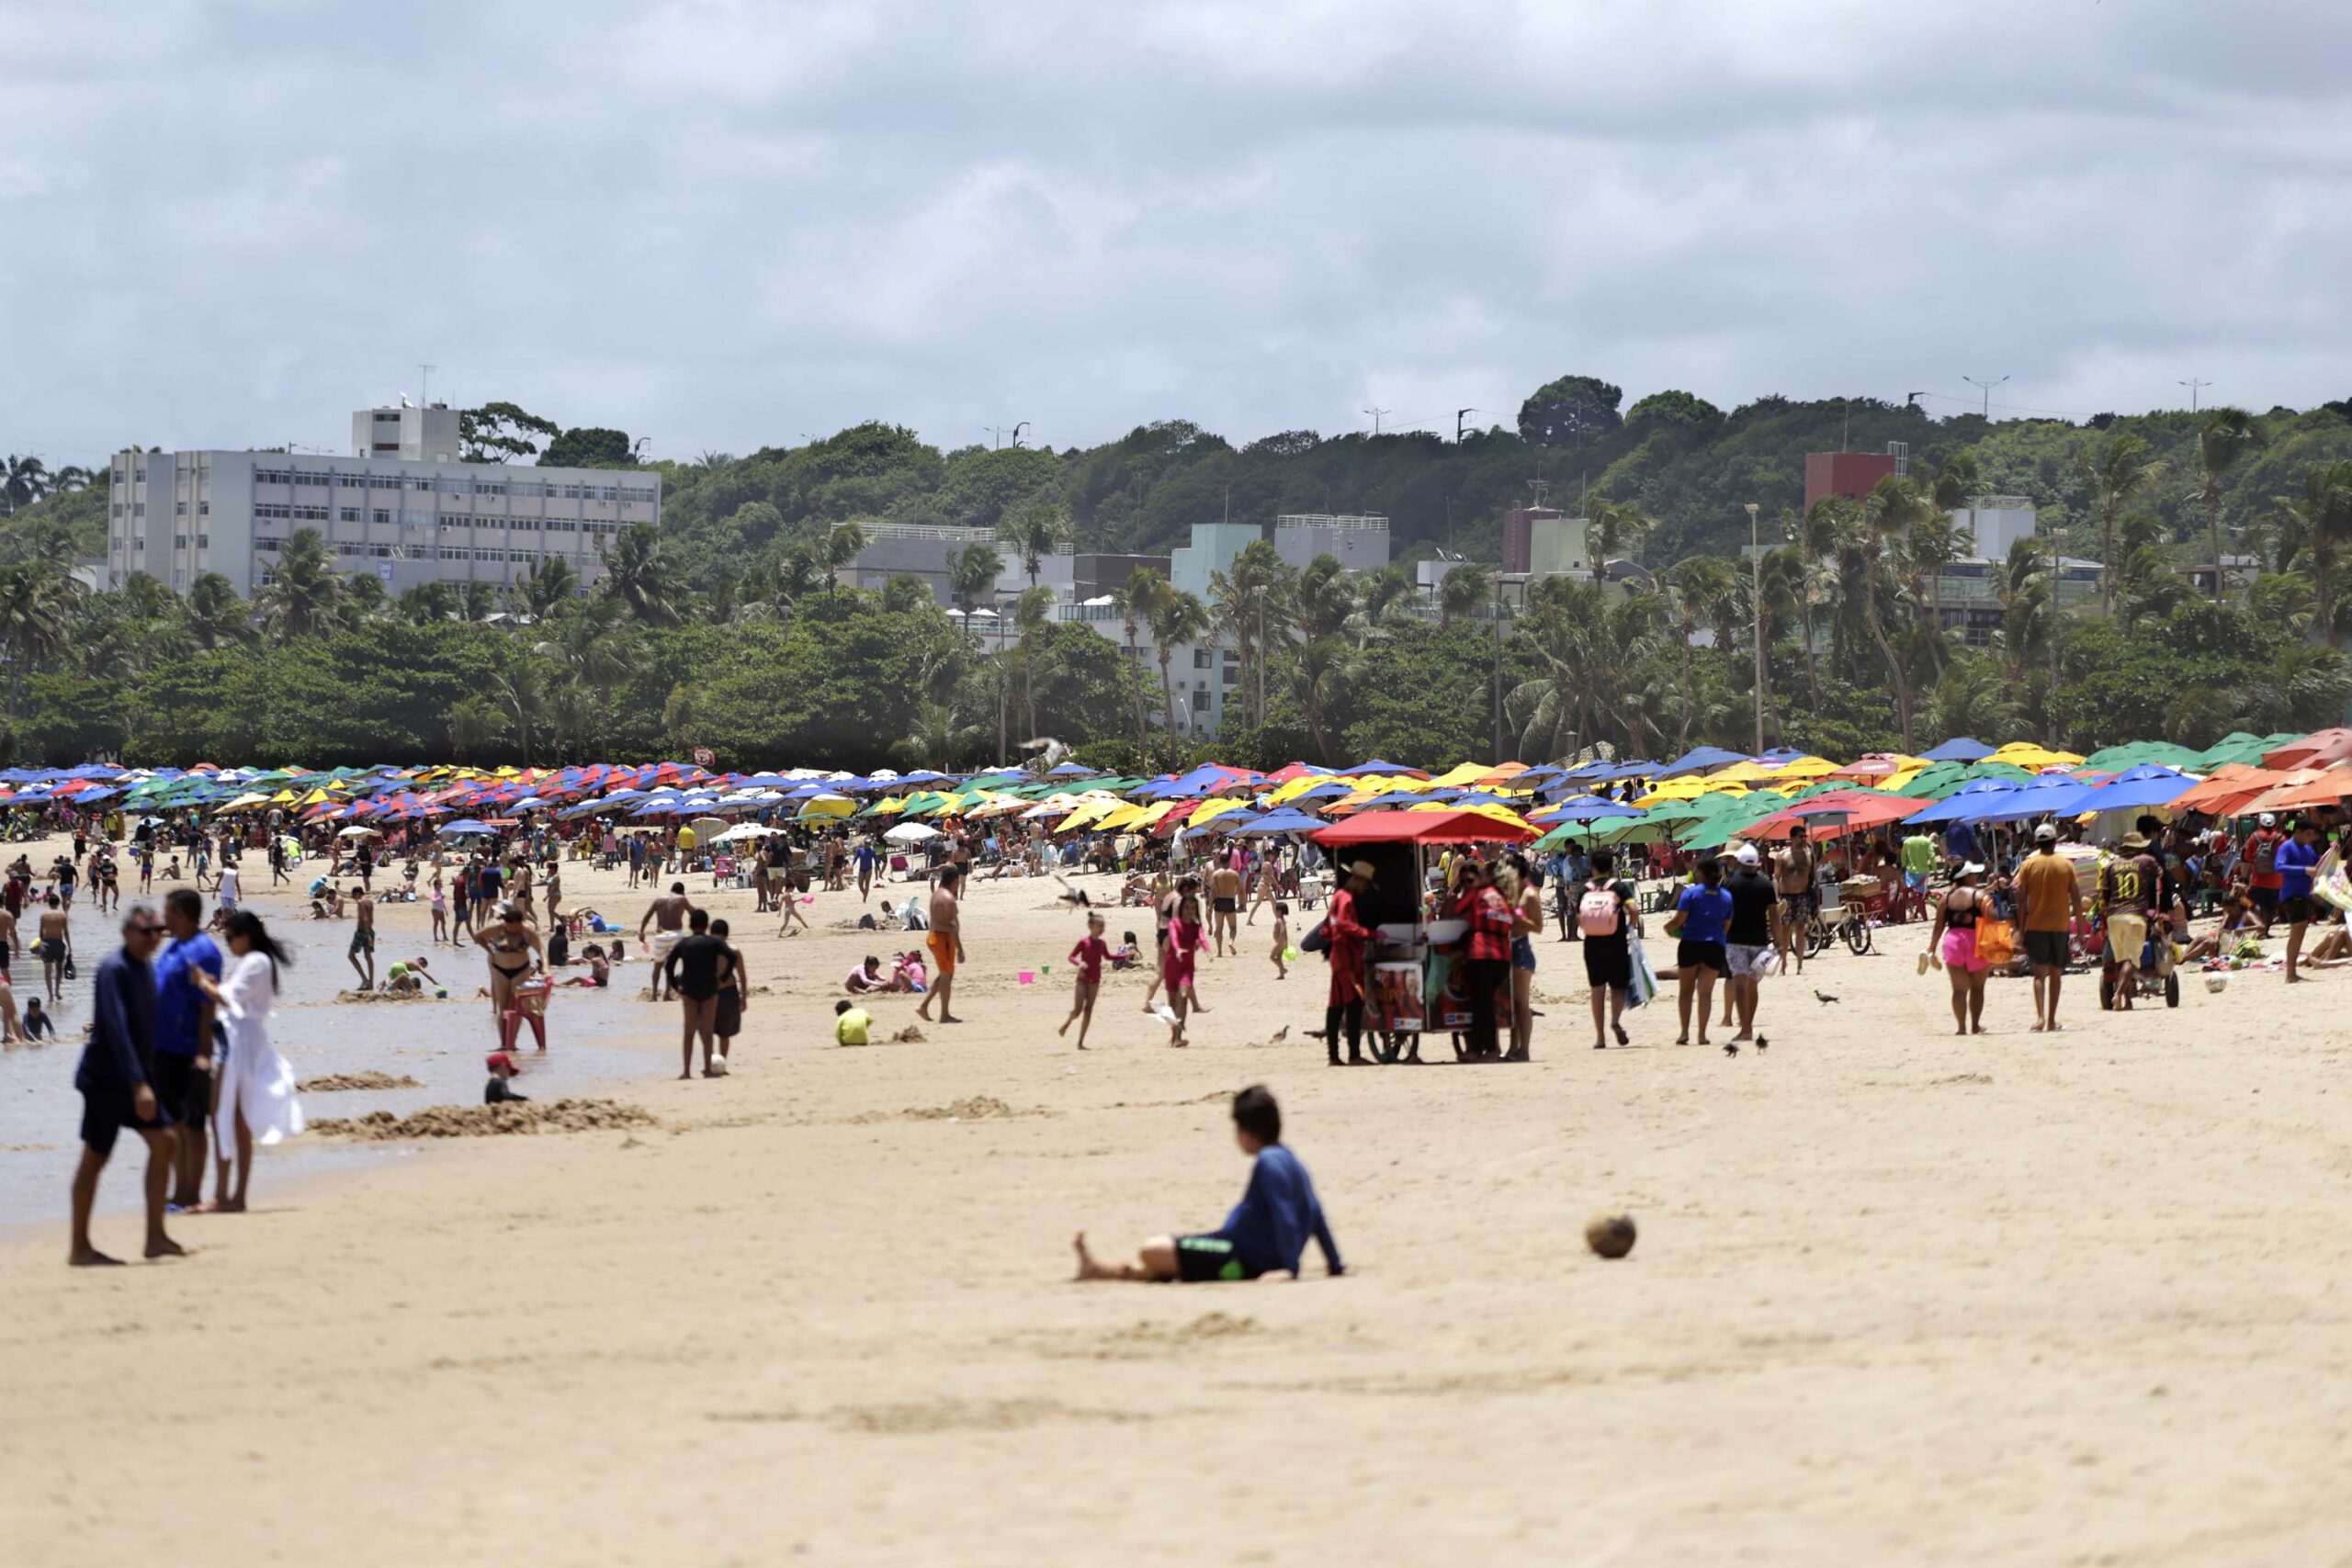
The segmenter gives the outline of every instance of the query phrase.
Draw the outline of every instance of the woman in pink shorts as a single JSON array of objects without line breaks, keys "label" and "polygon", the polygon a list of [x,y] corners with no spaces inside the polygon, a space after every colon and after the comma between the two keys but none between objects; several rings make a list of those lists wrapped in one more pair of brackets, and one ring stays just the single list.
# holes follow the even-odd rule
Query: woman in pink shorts
[{"label": "woman in pink shorts", "polygon": [[1985,1033],[1982,1021],[1984,984],[1989,966],[1977,953],[1978,921],[1984,908],[1979,885],[1986,868],[1981,863],[1968,862],[1958,868],[1951,886],[1938,903],[1928,950],[1942,961],[1951,983],[1951,1002],[1958,1034]]}]

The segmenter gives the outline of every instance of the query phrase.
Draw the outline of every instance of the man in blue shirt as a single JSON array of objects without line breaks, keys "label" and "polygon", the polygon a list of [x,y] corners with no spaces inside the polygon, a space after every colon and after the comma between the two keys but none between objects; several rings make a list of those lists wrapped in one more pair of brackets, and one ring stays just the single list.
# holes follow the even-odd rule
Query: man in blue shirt
[{"label": "man in blue shirt", "polygon": [[217,943],[202,930],[202,901],[191,889],[179,888],[165,897],[164,922],[173,941],[153,963],[157,995],[154,1033],[154,1084],[162,1104],[177,1127],[176,1178],[171,1201],[172,1208],[193,1211],[200,1205],[212,1089],[214,1004],[192,977],[198,970],[218,982],[224,965]]},{"label": "man in blue shirt", "polygon": [[2286,953],[2285,977],[2288,983],[2300,983],[2304,977],[2298,973],[2298,963],[2308,924],[2312,918],[2313,871],[2322,857],[2318,845],[2319,830],[2316,824],[2306,818],[2298,823],[2290,839],[2277,849],[2274,864],[2279,878],[2279,917],[2290,923]]},{"label": "man in blue shirt", "polygon": [[89,1226],[98,1179],[125,1125],[138,1131],[149,1146],[149,1162],[145,1179],[146,1258],[181,1256],[184,1250],[164,1233],[165,1195],[175,1153],[172,1117],[153,1089],[151,1066],[156,1014],[156,987],[150,963],[164,930],[151,906],[133,904],[122,923],[123,948],[102,963],[94,976],[92,1029],[74,1078],[85,1102],[81,1131],[85,1147],[72,1186],[72,1266],[114,1265],[120,1261],[97,1251],[90,1242]]},{"label": "man in blue shirt", "polygon": [[1965,821],[1954,821],[1945,833],[1945,846],[1949,871],[1951,867],[1984,860],[1973,825]]},{"label": "man in blue shirt", "polygon": [[1091,1255],[1082,1231],[1075,1238],[1079,1280],[1206,1281],[1296,1278],[1308,1239],[1317,1244],[1331,1276],[1345,1271],[1306,1169],[1281,1142],[1281,1117],[1275,1100],[1263,1086],[1251,1086],[1237,1094],[1232,1111],[1237,1145],[1255,1161],[1246,1193],[1217,1231],[1182,1236],[1158,1236],[1143,1245],[1135,1264],[1103,1265]]}]

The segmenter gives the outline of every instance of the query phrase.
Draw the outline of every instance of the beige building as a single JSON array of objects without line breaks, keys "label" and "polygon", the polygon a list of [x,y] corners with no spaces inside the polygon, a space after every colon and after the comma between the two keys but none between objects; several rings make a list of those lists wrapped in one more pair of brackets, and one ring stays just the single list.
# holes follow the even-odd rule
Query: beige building
[{"label": "beige building", "polygon": [[435,405],[366,410],[353,414],[352,457],[225,450],[118,453],[111,463],[106,586],[120,586],[133,572],[144,572],[184,594],[201,572],[219,571],[245,597],[273,581],[279,552],[293,532],[317,529],[342,571],[374,574],[394,594],[426,581],[508,583],[549,558],[569,561],[585,586],[602,575],[598,546],[631,524],[660,522],[660,476],[639,470],[534,468],[459,462],[457,411]]}]

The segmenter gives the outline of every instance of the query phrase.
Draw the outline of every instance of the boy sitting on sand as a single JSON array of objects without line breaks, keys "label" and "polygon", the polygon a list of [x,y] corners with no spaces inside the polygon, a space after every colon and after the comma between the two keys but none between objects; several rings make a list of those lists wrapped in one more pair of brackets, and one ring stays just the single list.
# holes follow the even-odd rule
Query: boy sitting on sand
[{"label": "boy sitting on sand", "polygon": [[844,998],[835,1003],[836,1022],[835,1029],[836,1044],[842,1046],[864,1046],[869,1043],[872,1021],[870,1013],[849,999]]},{"label": "boy sitting on sand", "polygon": [[1242,1199],[1218,1231],[1178,1237],[1158,1236],[1141,1246],[1137,1263],[1105,1266],[1092,1258],[1082,1231],[1075,1237],[1079,1280],[1202,1281],[1296,1278],[1308,1238],[1317,1243],[1333,1277],[1345,1271],[1309,1177],[1302,1163],[1281,1142],[1281,1116],[1274,1098],[1263,1086],[1250,1086],[1236,1096],[1232,1111],[1237,1145],[1254,1159],[1251,1178]]}]

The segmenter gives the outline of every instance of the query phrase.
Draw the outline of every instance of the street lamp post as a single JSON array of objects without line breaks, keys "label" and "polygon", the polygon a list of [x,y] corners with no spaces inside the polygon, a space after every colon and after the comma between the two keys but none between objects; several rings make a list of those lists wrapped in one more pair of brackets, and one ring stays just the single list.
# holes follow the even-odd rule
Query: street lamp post
[{"label": "street lamp post", "polygon": [[1492,681],[1493,728],[1493,761],[1498,767],[1504,761],[1501,675],[1504,607],[1502,577],[1498,572],[1496,578],[1493,623],[1494,630],[1494,657]]},{"label": "street lamp post", "polygon": [[1756,753],[1760,756],[1764,750],[1764,716],[1766,675],[1762,637],[1762,604],[1760,576],[1760,551],[1758,530],[1759,503],[1749,502],[1745,505],[1751,527],[1751,554],[1754,663],[1754,716]]}]

